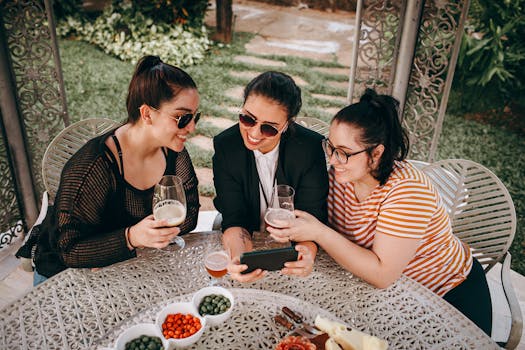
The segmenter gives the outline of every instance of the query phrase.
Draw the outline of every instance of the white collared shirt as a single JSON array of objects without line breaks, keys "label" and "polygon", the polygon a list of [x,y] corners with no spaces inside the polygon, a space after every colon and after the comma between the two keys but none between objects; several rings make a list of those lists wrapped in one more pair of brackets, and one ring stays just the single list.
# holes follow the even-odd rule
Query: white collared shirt
[{"label": "white collared shirt", "polygon": [[275,185],[275,176],[279,153],[279,144],[277,144],[275,148],[266,154],[261,153],[258,149],[253,151],[255,157],[257,169],[261,186],[259,186],[260,194],[260,212],[261,224],[260,228],[261,232],[264,231],[265,224],[264,221],[264,216],[267,208],[267,204],[264,197],[263,190],[265,191],[266,197],[269,201],[268,205],[272,207],[272,198],[276,196],[273,192],[276,191]]}]

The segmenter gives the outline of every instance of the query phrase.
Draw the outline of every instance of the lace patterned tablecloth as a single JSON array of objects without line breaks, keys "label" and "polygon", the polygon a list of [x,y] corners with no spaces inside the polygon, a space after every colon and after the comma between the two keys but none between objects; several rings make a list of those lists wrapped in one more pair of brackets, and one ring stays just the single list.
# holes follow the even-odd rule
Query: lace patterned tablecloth
[{"label": "lace patterned tablecloth", "polygon": [[[185,235],[186,248],[175,252],[152,250],[143,250],[140,257],[93,272],[88,269],[68,269],[35,288],[25,296],[0,311],[0,349],[89,349],[108,342],[111,336],[134,320],[146,320],[156,309],[169,301],[190,299],[189,295],[210,283],[202,264],[204,252],[220,246],[220,235],[215,232]],[[497,345],[469,320],[442,299],[412,280],[402,276],[393,286],[383,290],[374,288],[342,269],[326,254],[319,253],[313,274],[305,278],[286,277],[277,272],[270,273],[263,280],[249,284],[231,283],[232,288],[250,288],[245,293],[255,293],[253,289],[281,294],[311,306],[311,310],[325,313],[363,331],[388,340],[391,349],[498,349]],[[206,335],[196,348],[205,349],[231,349],[272,348],[278,335],[282,335],[268,316],[271,310],[265,313],[236,315],[226,324],[228,337],[216,343],[212,334]],[[269,326],[272,335],[267,343],[254,346],[252,341],[263,328],[266,333]],[[274,301],[278,306],[286,297]],[[244,294],[235,289],[241,300]],[[263,299],[268,293],[261,292],[259,296]],[[249,324],[236,324],[238,319]]]},{"label": "lace patterned tablecloth", "polygon": [[[317,315],[337,321],[344,322],[318,306],[290,296],[256,289],[230,289],[236,300],[230,318],[220,325],[206,328],[200,340],[190,349],[272,349],[289,331],[282,326],[275,324],[273,317],[281,312],[282,307],[286,306],[301,313],[305,321],[312,323]],[[101,350],[113,347],[118,336],[126,329],[138,323],[155,323],[156,315],[163,307],[172,302],[191,302],[192,294],[188,294],[162,302],[140,313],[117,326],[101,338],[97,347]],[[237,344],[232,346],[224,344]]]}]

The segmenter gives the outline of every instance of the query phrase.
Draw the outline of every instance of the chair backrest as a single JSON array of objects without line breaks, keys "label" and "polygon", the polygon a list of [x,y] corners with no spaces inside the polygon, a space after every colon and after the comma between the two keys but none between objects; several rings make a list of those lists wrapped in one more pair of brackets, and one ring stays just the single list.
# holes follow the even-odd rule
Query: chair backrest
[{"label": "chair backrest", "polygon": [[513,202],[507,189],[498,177],[487,168],[473,161],[458,159],[448,159],[433,163],[422,169],[429,176],[439,192],[450,215],[454,234],[471,247],[473,254],[480,262],[487,271],[504,257],[512,242],[516,231],[516,214]]},{"label": "chair backrest", "polygon": [[42,160],[42,175],[45,188],[49,195],[50,199],[54,199],[59,185],[61,173],[64,166],[71,156],[79,150],[87,141],[120,125],[120,123],[113,120],[100,118],[92,118],[77,122],[67,127],[58,134],[47,147]]},{"label": "chair backrest", "polygon": [[429,165],[430,163],[424,161],[408,159],[407,161],[415,167],[416,169],[421,170],[425,167]]},{"label": "chair backrest", "polygon": [[324,136],[327,137],[329,132],[329,124],[319,119],[310,117],[297,117],[295,121],[296,123],[314,131],[315,131]]}]

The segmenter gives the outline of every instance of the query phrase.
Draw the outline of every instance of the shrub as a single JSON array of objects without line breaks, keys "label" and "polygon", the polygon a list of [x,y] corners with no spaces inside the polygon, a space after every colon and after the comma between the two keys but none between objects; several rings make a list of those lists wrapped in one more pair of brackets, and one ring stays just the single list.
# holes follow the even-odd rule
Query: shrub
[{"label": "shrub", "polygon": [[57,33],[63,37],[67,36],[91,43],[100,47],[104,52],[134,63],[141,57],[147,54],[158,55],[171,64],[185,66],[192,65],[202,61],[211,43],[208,39],[206,28],[202,26],[197,28],[176,24],[170,24],[162,22],[157,22],[138,11],[130,4],[122,2],[109,7],[93,21],[86,17],[76,16],[70,16],[58,22]]},{"label": "shrub", "polygon": [[54,0],[53,3],[53,7],[55,18],[59,20],[66,18],[69,16],[74,16],[79,14],[82,10],[82,0]]},{"label": "shrub", "polygon": [[[133,10],[141,13],[145,16],[164,23],[180,24],[184,24],[188,23],[191,27],[202,27],[205,14],[208,4],[208,0],[135,0],[131,2]],[[121,0],[117,2],[124,2]]]},{"label": "shrub", "polygon": [[525,78],[525,71],[523,67],[525,60],[525,43],[522,39],[525,35],[525,0],[502,1],[480,0],[473,0],[463,39],[454,81],[454,91],[458,96],[452,99],[453,103],[453,110],[462,111],[484,111],[490,109],[501,109],[513,102],[518,102],[525,92],[524,84]]}]

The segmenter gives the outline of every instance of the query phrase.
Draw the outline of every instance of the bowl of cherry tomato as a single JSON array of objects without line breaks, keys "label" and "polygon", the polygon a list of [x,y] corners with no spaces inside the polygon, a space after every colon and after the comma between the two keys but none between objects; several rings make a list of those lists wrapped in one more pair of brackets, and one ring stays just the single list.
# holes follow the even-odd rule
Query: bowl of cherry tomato
[{"label": "bowl of cherry tomato", "polygon": [[173,303],[166,306],[157,314],[156,325],[165,341],[172,347],[179,348],[190,346],[198,341],[202,335],[206,325],[206,319],[200,315],[195,309],[192,303],[188,302],[184,303]]}]

